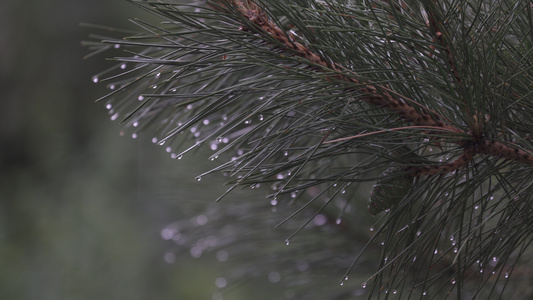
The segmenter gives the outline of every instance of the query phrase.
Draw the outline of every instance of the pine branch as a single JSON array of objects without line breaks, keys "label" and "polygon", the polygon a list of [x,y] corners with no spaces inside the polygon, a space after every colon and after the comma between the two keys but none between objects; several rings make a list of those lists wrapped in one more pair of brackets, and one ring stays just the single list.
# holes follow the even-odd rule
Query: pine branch
[{"label": "pine branch", "polygon": [[[356,185],[376,180],[369,202],[370,214],[386,212],[377,224],[369,245],[382,245],[378,271],[364,284],[372,295],[395,291],[410,297],[419,293],[456,290],[457,297],[500,294],[507,284],[506,277],[520,266],[517,262],[533,238],[529,216],[533,211],[533,144],[530,140],[533,110],[532,7],[528,1],[407,1],[397,4],[390,1],[371,1],[360,5],[350,1],[244,1],[222,0],[186,6],[164,1],[131,1],[166,20],[158,25],[134,21],[144,32],[123,40],[109,39],[99,48],[91,44],[93,51],[127,48],[126,55],[115,58],[120,64],[94,78],[99,82],[108,82],[111,93],[103,98],[113,120],[120,118],[134,137],[143,132],[153,134],[153,142],[161,144],[177,160],[206,143],[214,152],[210,158],[214,160],[229,154],[228,161],[197,178],[219,171],[228,174],[229,192],[238,187],[272,186],[271,204],[274,209],[288,202],[301,205],[281,223],[281,228],[300,216],[308,217],[288,236],[302,235],[315,217],[324,215],[347,237],[362,237],[348,219],[361,217],[347,212],[350,205],[358,205]],[[345,205],[336,208],[334,201],[351,194]],[[185,134],[194,141],[186,145],[180,134]]]},{"label": "pine branch", "polygon": [[[485,154],[508,159],[521,163],[533,165],[533,155],[522,150],[494,141],[488,141],[483,137],[481,121],[467,133],[460,129],[444,122],[437,114],[433,116],[426,112],[419,112],[408,103],[404,102],[401,95],[397,95],[400,99],[393,97],[389,89],[371,82],[370,83],[358,80],[361,76],[350,72],[350,77],[344,75],[348,69],[333,62],[329,62],[295,40],[294,35],[285,32],[278,27],[257,4],[249,1],[232,1],[222,3],[224,10],[234,10],[253,25],[242,24],[241,30],[249,30],[261,35],[265,34],[278,41],[283,47],[284,53],[304,58],[312,68],[319,72],[334,73],[323,80],[337,80],[356,85],[356,93],[364,95],[360,99],[371,104],[390,110],[414,126],[425,126],[435,128],[439,128],[441,132],[449,132],[453,134],[464,133],[470,136],[453,142],[464,148],[463,155],[452,162],[445,163],[439,166],[427,166],[412,168],[412,176],[431,175],[452,172],[468,164],[476,154]],[[433,13],[429,13],[429,25],[436,39],[443,48],[449,65],[459,87],[461,88],[461,79],[448,45],[443,36],[438,24],[443,22],[438,21]],[[425,111],[431,110],[417,103]],[[470,108],[465,107],[472,116]],[[431,8],[430,12],[436,10]]]}]

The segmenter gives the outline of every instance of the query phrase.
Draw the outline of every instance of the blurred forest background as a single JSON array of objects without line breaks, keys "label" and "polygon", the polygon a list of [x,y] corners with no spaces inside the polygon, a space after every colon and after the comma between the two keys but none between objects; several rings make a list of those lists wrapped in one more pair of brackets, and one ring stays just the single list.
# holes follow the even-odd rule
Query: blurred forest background
[{"label": "blurred forest background", "polygon": [[[223,178],[196,182],[194,176],[210,168],[206,156],[199,155],[187,162],[172,160],[164,150],[152,144],[149,137],[140,136],[137,140],[119,135],[121,125],[111,121],[102,104],[93,101],[105,93],[104,86],[91,83],[91,77],[106,67],[104,57],[82,60],[89,51],[79,43],[96,30],[78,26],[82,22],[129,28],[135,28],[127,19],[138,17],[150,18],[123,0],[107,1],[56,0],[51,1],[3,0],[0,9],[0,74],[1,78],[0,127],[0,299],[212,299],[218,285],[223,286],[225,282],[216,281],[226,264],[213,264],[216,259],[208,255],[193,259],[186,250],[177,255],[170,252],[175,245],[160,236],[163,227],[181,218],[190,218],[224,191]],[[223,299],[249,299],[253,289],[254,299],[272,299],[268,291],[264,290],[258,296],[256,284],[250,282]],[[190,202],[185,209],[179,203],[184,201]]]}]

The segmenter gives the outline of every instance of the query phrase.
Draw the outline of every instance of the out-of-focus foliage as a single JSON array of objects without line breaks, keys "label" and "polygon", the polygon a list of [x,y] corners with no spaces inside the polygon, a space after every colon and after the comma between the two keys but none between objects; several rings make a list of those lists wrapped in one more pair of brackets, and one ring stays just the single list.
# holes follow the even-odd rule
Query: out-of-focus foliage
[{"label": "out-of-focus foliage", "polygon": [[[80,44],[92,31],[79,26],[80,22],[129,26],[128,18],[144,15],[123,1],[54,1],[4,0],[0,7],[0,299],[144,299],[210,299],[216,288],[215,281],[227,264],[214,264],[214,255],[193,259],[189,253],[168,254],[174,247],[160,237],[160,230],[168,224],[194,212],[215,199],[223,190],[220,182],[198,182],[189,174],[202,172],[209,168],[201,162],[183,162],[180,168],[171,163],[165,152],[149,143],[119,136],[120,126],[109,121],[109,116],[101,105],[95,105],[94,100],[101,92],[90,80],[92,75],[108,64],[104,61],[87,61],[82,59],[87,52]],[[245,286],[234,292],[235,299],[248,298]],[[185,210],[175,204],[186,199],[197,202]]]}]

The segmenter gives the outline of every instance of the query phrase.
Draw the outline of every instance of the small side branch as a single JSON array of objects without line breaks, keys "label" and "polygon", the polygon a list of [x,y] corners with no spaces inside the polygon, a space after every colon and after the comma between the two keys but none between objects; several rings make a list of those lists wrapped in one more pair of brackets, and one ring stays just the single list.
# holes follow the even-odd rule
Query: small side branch
[{"label": "small side branch", "polygon": [[453,172],[461,168],[466,166],[474,157],[476,153],[476,149],[472,144],[464,149],[463,153],[460,157],[456,159],[451,162],[445,163],[438,165],[428,165],[420,167],[411,167],[407,170],[411,171],[411,175],[414,177],[422,176],[423,175],[430,176],[438,174],[443,174]]},{"label": "small side branch", "polygon": [[479,153],[516,161],[518,163],[530,165],[533,165],[533,155],[523,150],[507,145],[503,143],[492,140],[485,140],[480,146]]}]

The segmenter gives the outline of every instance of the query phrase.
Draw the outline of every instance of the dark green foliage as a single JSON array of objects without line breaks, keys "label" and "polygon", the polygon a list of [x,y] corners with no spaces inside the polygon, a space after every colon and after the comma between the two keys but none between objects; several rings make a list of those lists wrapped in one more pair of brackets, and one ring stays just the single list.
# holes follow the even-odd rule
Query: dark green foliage
[{"label": "dark green foliage", "polygon": [[[359,186],[378,180],[370,201],[370,214],[390,209],[378,223],[369,244],[382,245],[378,272],[367,281],[369,296],[388,295],[390,289],[413,298],[431,290],[462,297],[487,297],[504,294],[508,276],[532,241],[533,187],[533,132],[533,52],[532,7],[529,1],[339,1],[193,1],[184,6],[173,1],[131,1],[163,19],[161,25],[133,20],[144,32],[122,39],[109,39],[94,45],[96,52],[113,44],[127,50],[117,57],[117,67],[95,77],[95,81],[106,82],[113,91],[99,100],[105,102],[112,119],[121,119],[128,134],[147,136],[178,160],[204,144],[214,151],[210,158],[222,161],[219,166],[197,178],[219,171],[228,177],[229,188],[269,186],[272,206],[285,202],[299,206],[281,225],[310,210],[310,216],[287,240],[299,233],[318,214],[325,214],[329,220],[365,219],[358,211],[349,214],[349,207],[360,207]],[[357,235],[357,226],[337,226],[339,231],[347,230],[347,237]],[[389,169],[381,176],[376,176],[382,169]],[[339,198],[345,205],[334,205]],[[191,138],[186,146],[183,136]],[[345,265],[348,274],[353,266]]]},{"label": "dark green foliage", "polygon": [[371,191],[368,206],[369,213],[372,215],[376,215],[380,212],[390,209],[401,201],[408,193],[411,187],[413,181],[413,177],[405,172],[402,168],[394,167],[390,167],[382,173]]}]

